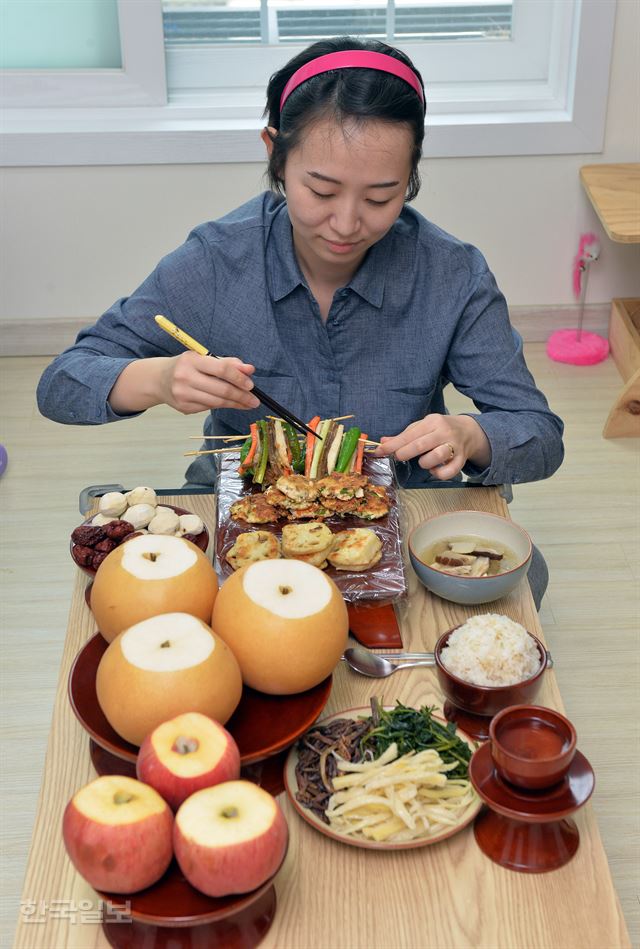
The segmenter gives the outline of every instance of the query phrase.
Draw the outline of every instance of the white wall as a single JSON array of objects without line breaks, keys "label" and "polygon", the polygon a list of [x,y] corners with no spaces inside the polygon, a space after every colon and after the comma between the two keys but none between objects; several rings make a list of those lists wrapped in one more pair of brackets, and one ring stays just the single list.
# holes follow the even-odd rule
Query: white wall
[{"label": "white wall", "polygon": [[[5,169],[2,178],[2,207],[0,211],[0,324],[62,319],[91,321],[117,298],[132,292],[162,256],[183,241],[191,227],[239,205],[263,187],[261,164],[189,165],[16,168]],[[424,161],[422,170],[424,185],[415,206],[442,227],[482,248],[512,308],[572,305],[571,270],[581,232],[592,230],[602,236],[602,256],[589,275],[588,303],[604,303],[614,296],[640,296],[640,246],[609,242],[580,185],[578,171],[582,164],[640,160],[640,3],[636,0],[618,0],[618,4],[604,153],[595,155],[445,159]]]}]

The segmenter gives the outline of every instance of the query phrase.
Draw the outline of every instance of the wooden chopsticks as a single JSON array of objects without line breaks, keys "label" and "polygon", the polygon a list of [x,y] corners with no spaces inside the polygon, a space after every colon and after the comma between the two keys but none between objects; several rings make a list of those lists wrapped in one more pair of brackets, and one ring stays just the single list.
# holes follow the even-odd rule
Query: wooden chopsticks
[{"label": "wooden chopsticks", "polygon": [[[304,435],[310,434],[321,440],[321,436],[260,389],[254,385],[251,391],[259,400],[263,404],[267,406],[277,413],[295,429]],[[216,359],[221,358],[208,350],[201,344],[192,338],[169,320],[162,315],[156,315],[154,319],[158,326],[182,344],[186,348],[203,355],[209,355]]]}]

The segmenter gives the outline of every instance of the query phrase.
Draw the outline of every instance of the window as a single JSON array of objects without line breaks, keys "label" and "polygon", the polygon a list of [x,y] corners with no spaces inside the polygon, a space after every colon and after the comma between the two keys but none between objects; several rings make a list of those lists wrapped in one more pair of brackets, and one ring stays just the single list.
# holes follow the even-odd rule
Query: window
[{"label": "window", "polygon": [[[319,37],[346,33],[379,37],[401,47],[411,56],[425,79],[428,107],[427,156],[596,152],[602,148],[616,0],[321,0],[117,0],[123,68],[119,69],[5,71],[2,82],[5,102],[2,158],[3,164],[47,164],[261,161],[265,157],[258,137],[267,78],[289,57]],[[58,7],[69,0],[47,0]]]},{"label": "window", "polygon": [[3,66],[0,87],[0,105],[9,108],[140,106],[166,103],[166,91],[161,10],[157,0],[54,0],[4,0],[1,25],[0,56]]}]

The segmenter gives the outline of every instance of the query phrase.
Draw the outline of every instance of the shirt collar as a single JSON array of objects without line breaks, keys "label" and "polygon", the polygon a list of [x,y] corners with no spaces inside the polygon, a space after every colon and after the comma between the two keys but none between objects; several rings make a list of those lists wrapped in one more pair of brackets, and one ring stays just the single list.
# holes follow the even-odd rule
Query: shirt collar
[{"label": "shirt collar", "polygon": [[[307,286],[295,255],[291,225],[285,201],[273,219],[267,255],[268,263],[268,275],[271,297],[276,302],[284,298],[298,286]],[[387,269],[392,254],[393,234],[394,228],[392,228],[378,243],[371,247],[364,261],[352,279],[346,286],[376,308],[382,307]]]},{"label": "shirt collar", "polygon": [[291,225],[285,200],[283,201],[274,217],[271,227],[267,253],[268,277],[270,293],[273,300],[277,302],[289,294],[299,285],[305,286],[304,279],[296,259],[293,244]]}]

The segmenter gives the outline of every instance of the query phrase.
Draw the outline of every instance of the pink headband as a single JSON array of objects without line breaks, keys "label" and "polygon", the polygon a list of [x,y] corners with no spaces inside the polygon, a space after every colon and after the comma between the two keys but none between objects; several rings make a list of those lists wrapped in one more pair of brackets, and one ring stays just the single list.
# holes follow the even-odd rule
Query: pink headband
[{"label": "pink headband", "polygon": [[281,111],[289,95],[300,85],[307,80],[315,76],[334,69],[349,68],[368,68],[392,74],[403,80],[411,86],[417,94],[420,100],[424,105],[424,98],[421,85],[415,73],[402,62],[386,54],[363,50],[347,50],[323,55],[300,67],[289,79],[283,91],[280,102]]}]

